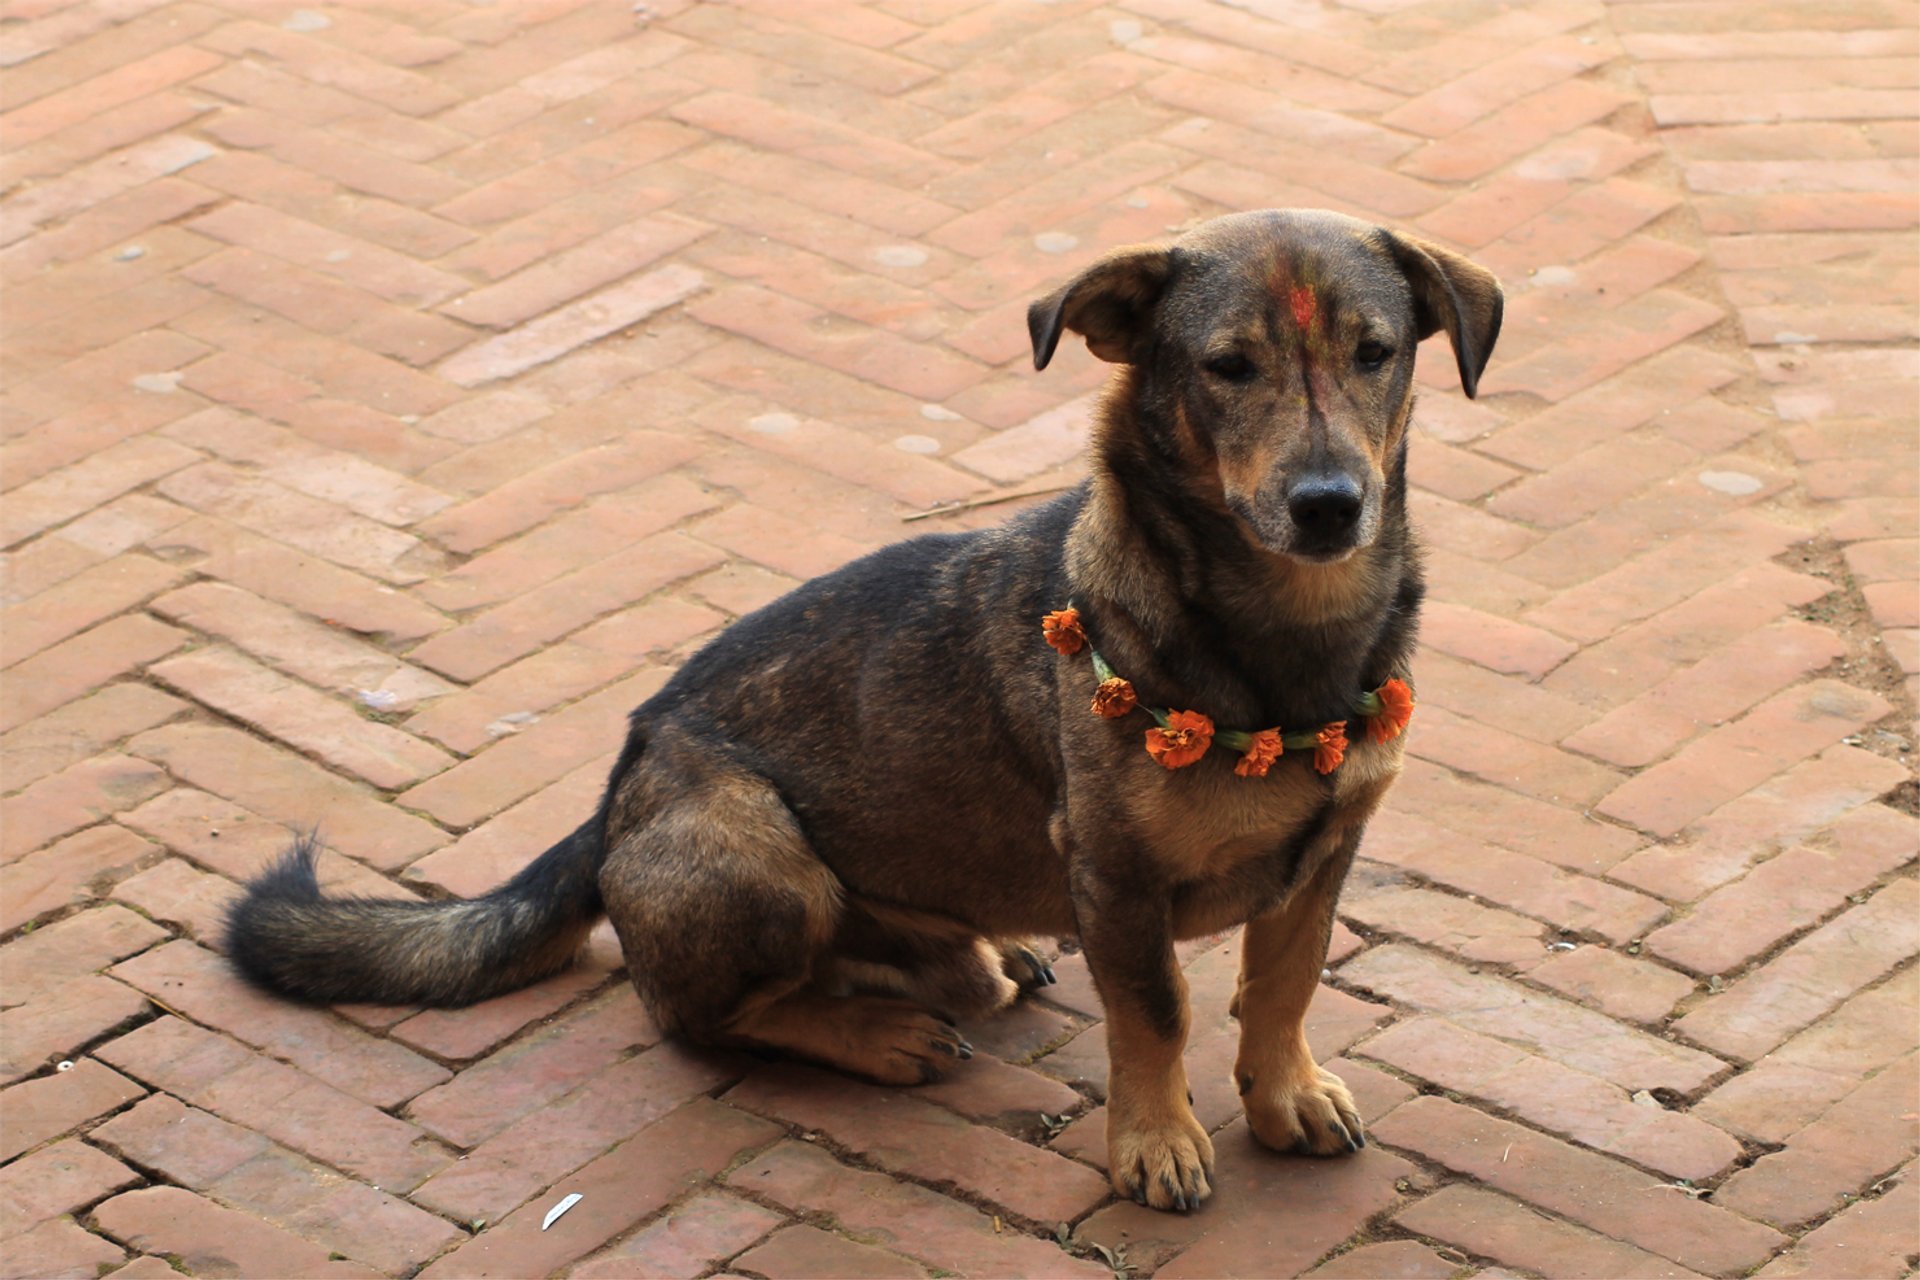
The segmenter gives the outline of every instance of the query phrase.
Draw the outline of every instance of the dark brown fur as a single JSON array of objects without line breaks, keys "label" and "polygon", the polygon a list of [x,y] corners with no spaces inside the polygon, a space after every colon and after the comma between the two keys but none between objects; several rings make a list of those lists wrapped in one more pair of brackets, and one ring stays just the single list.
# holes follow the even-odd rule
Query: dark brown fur
[{"label": "dark brown fur", "polygon": [[599,813],[505,887],[473,904],[399,905],[324,899],[297,858],[257,884],[234,915],[235,961],[261,982],[307,998],[465,1002],[550,973],[601,910],[615,923],[634,984],[661,1025],[696,1041],[781,1049],[891,1083],[919,1082],[969,1050],[950,1019],[987,1013],[1048,973],[1017,938],[1077,936],[1108,1011],[1110,1168],[1116,1189],[1161,1208],[1191,1208],[1210,1194],[1211,1140],[1192,1115],[1181,1057],[1189,1015],[1173,941],[1249,923],[1236,1011],[1244,1030],[1236,1077],[1260,1140],[1323,1153],[1358,1149],[1361,1126],[1345,1087],[1311,1061],[1302,1030],[1342,880],[1368,818],[1400,768],[1401,744],[1358,745],[1330,777],[1290,753],[1263,779],[1235,777],[1226,748],[1178,772],[1160,769],[1142,748],[1147,717],[1093,718],[1091,664],[1042,644],[1039,617],[1075,600],[1100,650],[1150,704],[1206,711],[1220,726],[1308,728],[1349,717],[1348,698],[1407,671],[1423,584],[1404,505],[1414,346],[1445,330],[1470,394],[1499,330],[1500,294],[1490,275],[1448,253],[1336,215],[1272,211],[1213,220],[1173,244],[1118,250],[1031,310],[1036,366],[1045,367],[1064,328],[1121,368],[1104,400],[1088,484],[995,530],[914,539],[858,561],[735,623],[641,707]]}]

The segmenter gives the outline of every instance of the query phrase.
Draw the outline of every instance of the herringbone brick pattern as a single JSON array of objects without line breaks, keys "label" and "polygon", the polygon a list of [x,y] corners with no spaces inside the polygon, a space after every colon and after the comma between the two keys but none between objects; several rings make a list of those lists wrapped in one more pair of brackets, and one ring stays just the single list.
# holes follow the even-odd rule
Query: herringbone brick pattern
[{"label": "herringbone brick pattern", "polygon": [[[9,0],[0,11],[0,278],[4,278],[4,640],[0,1244],[6,1275],[743,1275],[1898,1276],[1914,1265],[1920,924],[1911,750],[1920,642],[1915,325],[1920,27],[1895,0],[1057,0],[272,3],[267,0]],[[1114,1203],[1101,1172],[1102,1012],[1076,956],[1047,999],[972,1031],[983,1053],[941,1086],[905,1092],[663,1044],[619,976],[609,938],[577,972],[466,1012],[284,1006],[239,987],[219,958],[221,906],[298,826],[323,825],[329,882],[357,891],[479,892],[573,825],[597,794],[629,709],[729,619],[883,541],[999,519],[1004,506],[903,516],[1071,482],[1103,367],[1076,349],[1041,377],[1027,367],[1024,304],[1105,249],[1229,209],[1332,206],[1450,243],[1502,274],[1508,325],[1477,402],[1430,358],[1412,467],[1435,580],[1410,764],[1352,880],[1311,1031],[1359,1096],[1379,1142],[1339,1162],[1255,1150],[1227,1081],[1234,940],[1188,953],[1197,1112],[1220,1133],[1219,1195],[1191,1217]],[[567,1191],[585,1198],[549,1231],[540,1218]]]}]

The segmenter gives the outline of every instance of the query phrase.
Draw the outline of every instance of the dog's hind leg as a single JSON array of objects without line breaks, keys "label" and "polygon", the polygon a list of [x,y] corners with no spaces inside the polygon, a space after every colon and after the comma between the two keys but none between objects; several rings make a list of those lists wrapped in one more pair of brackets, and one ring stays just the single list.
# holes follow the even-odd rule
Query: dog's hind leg
[{"label": "dog's hind leg", "polygon": [[831,945],[844,911],[843,887],[807,843],[793,815],[769,782],[725,762],[663,748],[642,761],[616,794],[614,810],[639,809],[645,816],[611,842],[600,875],[601,896],[621,941],[633,985],[661,1027],[698,1043],[778,1049],[889,1084],[922,1083],[971,1050],[953,1027],[910,1000],[832,993]]}]

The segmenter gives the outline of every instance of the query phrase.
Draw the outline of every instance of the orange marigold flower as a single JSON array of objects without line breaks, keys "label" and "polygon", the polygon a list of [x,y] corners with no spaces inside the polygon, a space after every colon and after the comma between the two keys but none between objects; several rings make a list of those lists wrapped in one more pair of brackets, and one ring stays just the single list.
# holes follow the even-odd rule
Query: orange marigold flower
[{"label": "orange marigold flower", "polygon": [[1101,681],[1092,699],[1091,710],[1094,715],[1105,718],[1120,718],[1130,713],[1137,704],[1137,696],[1130,682],[1118,676]]},{"label": "orange marigold flower", "polygon": [[1318,731],[1314,759],[1314,769],[1323,775],[1330,773],[1342,763],[1348,743],[1345,733],[1345,722],[1332,722]]},{"label": "orange marigold flower", "polygon": [[1212,720],[1203,713],[1187,711],[1170,711],[1168,727],[1148,730],[1146,734],[1146,748],[1155,761],[1170,770],[1188,766],[1198,761],[1209,750],[1215,730]]},{"label": "orange marigold flower", "polygon": [[1252,744],[1236,764],[1234,770],[1236,775],[1244,777],[1265,777],[1272,765],[1283,755],[1284,745],[1281,733],[1277,728],[1252,733]]},{"label": "orange marigold flower", "polygon": [[1080,653],[1088,641],[1076,609],[1069,607],[1043,616],[1043,633],[1048,644],[1065,657]]},{"label": "orange marigold flower", "polygon": [[1376,693],[1384,706],[1381,714],[1368,717],[1368,741],[1377,744],[1390,741],[1403,732],[1410,720],[1415,702],[1410,689],[1403,681],[1393,678],[1384,683]]}]

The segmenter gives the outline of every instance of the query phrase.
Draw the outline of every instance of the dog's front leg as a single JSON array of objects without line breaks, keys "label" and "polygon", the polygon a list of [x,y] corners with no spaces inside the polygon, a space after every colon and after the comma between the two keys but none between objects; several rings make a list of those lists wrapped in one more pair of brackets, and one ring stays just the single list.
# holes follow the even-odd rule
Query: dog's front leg
[{"label": "dog's front leg", "polygon": [[1361,1121],[1350,1093],[1340,1078],[1316,1065],[1306,1039],[1305,1016],[1322,972],[1339,891],[1360,840],[1355,829],[1282,906],[1250,921],[1244,930],[1241,972],[1231,1011],[1243,1027],[1234,1073],[1250,1128],[1261,1143],[1275,1150],[1327,1155],[1358,1151],[1364,1143]]},{"label": "dog's front leg", "polygon": [[1088,964],[1106,1011],[1109,1060],[1107,1137],[1110,1178],[1117,1193],[1158,1209],[1190,1210],[1211,1194],[1210,1178],[1214,1157],[1211,1140],[1193,1113],[1182,1056],[1189,1028],[1187,988],[1174,953],[1170,904],[1164,895],[1133,893],[1090,877],[1076,885],[1076,912]]}]

